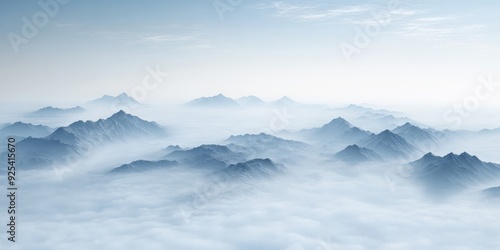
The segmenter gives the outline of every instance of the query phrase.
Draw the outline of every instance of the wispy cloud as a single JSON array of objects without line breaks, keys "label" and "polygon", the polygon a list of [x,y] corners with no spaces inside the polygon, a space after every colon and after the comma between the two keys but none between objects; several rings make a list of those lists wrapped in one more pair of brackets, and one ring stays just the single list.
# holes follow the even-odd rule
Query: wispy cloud
[{"label": "wispy cloud", "polygon": [[97,30],[86,28],[84,25],[76,24],[55,23],[54,27],[69,33],[76,35],[126,42],[131,43],[156,44],[173,44],[180,45],[180,48],[188,48],[199,49],[211,47],[208,41],[195,31],[191,30],[184,30],[179,27],[156,27],[149,29],[146,31],[124,31],[102,30]]},{"label": "wispy cloud", "polygon": [[456,16],[431,16],[429,17],[419,17],[402,24],[396,32],[395,30],[395,34],[412,37],[419,37],[429,39],[437,39],[446,37],[448,38],[452,35],[465,35],[481,30],[483,27],[483,25],[475,24],[471,24],[470,22],[466,22],[463,18]]},{"label": "wispy cloud", "polygon": [[334,18],[344,17],[366,13],[370,11],[370,8],[367,6],[359,5],[347,6],[332,8],[325,8],[321,6],[315,5],[309,3],[305,4],[290,4],[280,1],[276,2],[256,5],[258,9],[266,9],[272,11],[272,17],[277,18],[289,19],[293,20],[302,21],[309,21],[326,20]]}]

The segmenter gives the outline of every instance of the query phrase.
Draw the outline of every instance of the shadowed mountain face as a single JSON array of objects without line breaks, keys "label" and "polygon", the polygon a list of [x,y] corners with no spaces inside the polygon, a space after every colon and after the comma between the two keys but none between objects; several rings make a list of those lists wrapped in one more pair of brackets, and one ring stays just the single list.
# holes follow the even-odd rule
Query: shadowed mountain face
[{"label": "shadowed mountain face", "polygon": [[80,156],[91,150],[97,146],[105,145],[110,143],[123,142],[130,139],[153,138],[161,137],[166,135],[163,129],[153,122],[145,121],[121,111],[106,119],[101,119],[96,122],[89,121],[85,122],[82,121],[76,122],[66,127],[61,127],[48,136],[40,139],[28,138],[19,142],[19,148],[23,155],[23,165],[29,165],[34,168],[60,163],[64,163],[69,157]]},{"label": "shadowed mountain face", "polygon": [[80,121],[74,123],[66,127],[59,128],[52,134],[47,137],[48,139],[59,140],[65,143],[78,146],[80,148],[88,149],[93,147],[98,144],[105,144],[107,143],[123,141],[127,139],[144,137],[148,138],[165,136],[167,134],[159,125],[154,122],[145,121],[135,116],[129,115],[122,111],[120,111],[106,119],[101,119],[95,122],[89,121],[84,122]]},{"label": "shadowed mountain face", "polygon": [[16,122],[16,123],[8,125],[0,129],[0,137],[14,136],[21,137],[44,137],[48,135],[54,131],[50,128],[45,126],[39,125],[34,125],[30,123]]},{"label": "shadowed mountain face", "polygon": [[486,183],[500,177],[500,165],[496,164],[483,162],[476,157],[465,153],[458,155],[451,153],[443,157],[436,156],[430,153],[428,153],[420,159],[409,164],[414,167],[414,177],[436,191],[447,191]]},{"label": "shadowed mountain face", "polygon": [[18,166],[23,169],[32,169],[41,167],[45,167],[56,164],[63,164],[69,160],[80,157],[78,150],[74,146],[63,143],[57,140],[54,140],[28,137],[16,144],[17,152]]},{"label": "shadowed mountain face", "polygon": [[428,129],[423,129],[410,123],[407,123],[394,129],[392,132],[402,137],[411,144],[418,147],[423,149],[428,148],[437,144],[439,140],[439,132]]},{"label": "shadowed mountain face", "polygon": [[179,164],[175,161],[162,160],[160,161],[151,161],[139,160],[128,164],[124,164],[119,167],[115,168],[110,171],[110,173],[125,173],[140,172],[153,170],[158,169],[162,169],[176,166]]},{"label": "shadowed mountain face", "polygon": [[363,148],[358,146],[354,144],[347,147],[343,150],[337,153],[334,157],[335,159],[343,161],[347,163],[355,164],[363,162],[374,161],[380,161],[384,160],[377,154],[373,151],[367,148]]},{"label": "shadowed mountain face", "polygon": [[319,140],[325,142],[350,143],[355,143],[359,141],[368,137],[370,133],[354,126],[344,119],[339,117],[319,128],[317,128],[302,130],[300,133],[307,138],[315,140]]},{"label": "shadowed mountain face", "polygon": [[414,154],[418,152],[416,148],[410,144],[402,137],[393,133],[388,130],[386,130],[377,135],[373,134],[365,140],[361,142],[361,145],[372,150],[381,156],[385,159],[403,159],[407,160],[411,158]]},{"label": "shadowed mountain face", "polygon": [[283,165],[274,162],[269,159],[254,159],[249,161],[230,165],[226,168],[216,173],[216,174],[221,175],[231,180],[247,180],[265,178],[271,178],[284,173],[285,169]]},{"label": "shadowed mountain face", "polygon": [[246,159],[243,154],[231,151],[228,147],[219,145],[202,145],[192,149],[175,151],[165,156],[165,159],[175,160],[180,163],[195,167],[214,169],[221,169],[226,167],[227,165],[236,163],[246,161]]}]

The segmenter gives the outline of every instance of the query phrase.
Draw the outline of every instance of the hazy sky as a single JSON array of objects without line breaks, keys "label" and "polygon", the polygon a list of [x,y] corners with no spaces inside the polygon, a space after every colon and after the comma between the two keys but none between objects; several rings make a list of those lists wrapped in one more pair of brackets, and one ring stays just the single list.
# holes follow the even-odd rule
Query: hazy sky
[{"label": "hazy sky", "polygon": [[[500,34],[498,10],[500,3],[492,0],[470,1],[463,0],[455,1],[381,1],[256,1],[244,0],[120,1],[116,0],[102,1],[69,0],[66,4],[51,5],[48,11],[34,1],[19,1],[9,0],[0,2],[0,30],[2,34],[0,68],[2,87],[0,98],[4,101],[35,100],[49,104],[55,101],[83,102],[107,94],[131,93],[148,75],[148,67],[170,73],[160,85],[148,93],[145,102],[152,103],[163,101],[183,102],[196,97],[222,93],[233,98],[253,94],[268,100],[287,95],[302,102],[336,103],[413,104],[439,104],[450,105],[461,101],[473,94],[479,84],[478,77],[491,75],[500,82]],[[497,92],[484,102],[500,104]],[[37,34],[29,29],[33,24]],[[351,55],[348,61],[346,53]]]}]

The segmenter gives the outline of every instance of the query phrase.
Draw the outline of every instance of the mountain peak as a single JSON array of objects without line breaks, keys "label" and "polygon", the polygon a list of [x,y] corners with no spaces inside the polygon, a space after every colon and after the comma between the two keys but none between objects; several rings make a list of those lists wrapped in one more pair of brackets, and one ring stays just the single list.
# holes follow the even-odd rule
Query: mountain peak
[{"label": "mountain peak", "polygon": [[273,102],[272,103],[280,105],[296,105],[300,103],[298,103],[287,96],[286,95],[277,100]]},{"label": "mountain peak", "polygon": [[117,112],[110,117],[110,118],[114,118],[121,117],[129,116],[129,114],[128,114],[122,110],[121,110]]},{"label": "mountain peak", "polygon": [[377,154],[373,151],[369,149],[360,147],[356,144],[354,144],[347,147],[343,150],[335,154],[334,157],[335,158],[342,161],[350,163],[358,163],[368,161],[374,161],[372,160],[378,161],[383,159]]},{"label": "mountain peak", "polygon": [[464,153],[460,154],[460,156],[469,157],[474,157],[466,152],[462,152]]},{"label": "mountain peak", "polygon": [[354,144],[352,145],[350,145],[346,148],[349,149],[354,149],[359,150],[360,149],[358,145]]}]

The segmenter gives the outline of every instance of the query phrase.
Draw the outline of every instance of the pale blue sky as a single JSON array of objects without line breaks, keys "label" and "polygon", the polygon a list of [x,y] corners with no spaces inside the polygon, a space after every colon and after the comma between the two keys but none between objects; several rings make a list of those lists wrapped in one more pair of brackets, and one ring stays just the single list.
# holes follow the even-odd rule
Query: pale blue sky
[{"label": "pale blue sky", "polygon": [[[154,103],[164,100],[181,102],[203,95],[207,96],[221,93],[234,98],[251,94],[271,99],[286,95],[303,102],[340,103],[422,103],[448,104],[459,101],[474,91],[479,76],[493,74],[500,82],[500,18],[497,13],[500,8],[499,1],[400,1],[397,8],[389,7],[389,1],[242,1],[220,17],[211,0],[158,1],[94,1],[72,0],[60,7],[28,42],[12,46],[12,33],[23,37],[23,16],[30,20],[44,9],[34,1],[9,1],[0,2],[0,33],[4,35],[0,47],[0,70],[3,86],[0,96],[4,101],[31,99],[47,103],[54,100],[75,102],[84,101],[106,94],[129,92],[145,78],[148,66],[170,72],[163,83],[148,95],[146,102]],[[361,48],[355,45],[357,30],[364,30],[368,26],[381,29]],[[340,48],[351,45],[359,51],[347,60]],[[378,20],[373,16],[382,14],[389,18]],[[219,0],[221,4],[238,1]],[[12,92],[26,94],[12,96]]]}]

